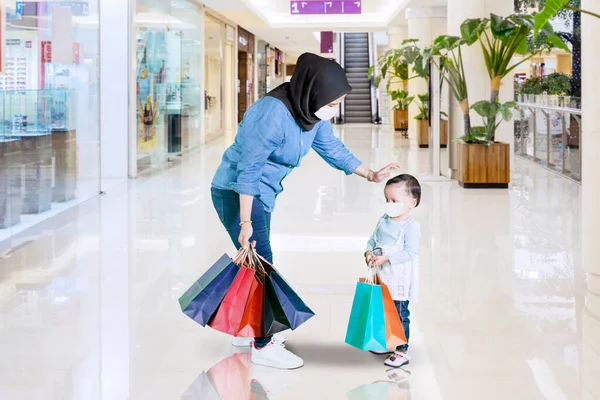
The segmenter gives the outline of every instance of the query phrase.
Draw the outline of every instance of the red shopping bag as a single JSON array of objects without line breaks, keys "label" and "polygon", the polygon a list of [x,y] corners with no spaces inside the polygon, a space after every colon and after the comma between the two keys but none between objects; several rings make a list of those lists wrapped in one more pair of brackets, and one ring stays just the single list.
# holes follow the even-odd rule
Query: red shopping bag
[{"label": "red shopping bag", "polygon": [[238,333],[242,319],[255,277],[256,270],[241,266],[239,273],[238,273],[209,325],[214,329],[227,334],[234,335]]},{"label": "red shopping bag", "polygon": [[208,375],[220,397],[223,400],[245,400],[250,398],[251,389],[251,385],[249,373],[250,353],[243,354],[235,354],[223,360],[209,369]]},{"label": "red shopping bag", "polygon": [[261,337],[262,308],[263,304],[263,285],[255,275],[250,291],[239,328],[236,336],[249,337]]}]

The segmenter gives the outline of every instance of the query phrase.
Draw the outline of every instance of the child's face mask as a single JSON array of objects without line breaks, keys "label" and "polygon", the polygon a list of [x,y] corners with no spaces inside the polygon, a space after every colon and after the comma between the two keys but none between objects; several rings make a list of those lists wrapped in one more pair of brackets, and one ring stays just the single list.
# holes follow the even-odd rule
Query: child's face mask
[{"label": "child's face mask", "polygon": [[385,206],[385,211],[388,216],[392,218],[396,218],[401,216],[409,210],[404,202],[398,202],[396,203],[386,203]]}]

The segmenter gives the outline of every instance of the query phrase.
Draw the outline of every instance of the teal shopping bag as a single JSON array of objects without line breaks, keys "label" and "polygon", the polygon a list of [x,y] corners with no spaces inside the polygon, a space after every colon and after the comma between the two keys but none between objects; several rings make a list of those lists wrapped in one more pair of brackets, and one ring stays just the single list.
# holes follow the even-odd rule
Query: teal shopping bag
[{"label": "teal shopping bag", "polygon": [[361,350],[366,350],[373,351],[386,349],[386,329],[385,324],[383,299],[381,286],[368,283],[358,282],[357,284],[345,341],[348,344]]},{"label": "teal shopping bag", "polygon": [[354,389],[347,393],[347,400],[389,400],[388,391],[388,384],[366,384]]}]

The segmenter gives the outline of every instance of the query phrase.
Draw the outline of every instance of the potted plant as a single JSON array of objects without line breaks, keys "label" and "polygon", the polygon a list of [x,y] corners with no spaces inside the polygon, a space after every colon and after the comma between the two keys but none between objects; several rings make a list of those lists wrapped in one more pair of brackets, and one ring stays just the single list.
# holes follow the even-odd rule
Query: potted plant
[{"label": "potted plant", "polygon": [[[378,88],[383,80],[387,80],[387,91],[391,98],[396,103],[393,108],[394,112],[394,130],[408,131],[408,108],[414,99],[414,97],[410,97],[408,91],[408,81],[413,78],[423,76],[426,71],[423,65],[421,52],[416,44],[417,40],[410,39],[403,42],[401,48],[390,50],[378,58],[377,65],[369,68],[368,79],[372,79],[376,67],[380,72],[375,79],[374,85]],[[411,76],[411,65],[415,76]]]},{"label": "potted plant", "polygon": [[[416,99],[418,107],[419,114],[413,118],[418,121],[417,126],[417,132],[418,144],[420,148],[428,148],[429,144],[429,94],[419,94]],[[440,124],[440,147],[445,148],[447,147],[448,139],[448,120],[441,117]],[[448,117],[446,114],[442,112],[442,116]]]},{"label": "potted plant", "polygon": [[[482,117],[484,125],[472,128],[470,124],[470,117],[465,119],[465,133],[459,140],[459,180],[462,187],[469,188],[508,188],[510,180],[510,144],[496,142],[496,130],[503,121],[509,121],[512,117],[513,102],[502,104],[498,103],[499,94],[503,79],[523,63],[544,51],[557,47],[568,50],[567,46],[554,32],[549,23],[543,27],[544,34],[541,40],[531,40],[534,27],[534,15],[514,15],[505,18],[492,14],[488,18],[467,19],[461,26],[461,38],[451,40],[460,54],[460,46],[465,45],[470,46],[476,43],[480,44],[490,80],[491,92],[489,101],[477,102],[473,107],[474,111]],[[456,74],[461,75],[461,80],[465,79],[462,60],[447,58],[445,67],[449,75]],[[468,115],[468,94],[460,105],[464,115]],[[524,56],[518,61],[513,61],[516,54]]]},{"label": "potted plant", "polygon": [[402,131],[407,132],[409,123],[408,112],[409,106],[414,100],[414,96],[409,96],[408,91],[403,89],[404,90],[399,90],[391,91],[390,93],[392,100],[396,102],[393,108],[394,112],[394,129],[397,131]]},{"label": "potted plant", "polygon": [[471,108],[483,119],[483,125],[472,127],[468,133],[459,138],[460,143],[459,162],[459,181],[462,187],[467,188],[507,188],[510,181],[510,145],[506,143],[498,143],[493,140],[497,129],[503,121],[509,122],[512,118],[512,110],[517,106],[516,102],[512,101],[502,104],[485,100],[475,103]]}]

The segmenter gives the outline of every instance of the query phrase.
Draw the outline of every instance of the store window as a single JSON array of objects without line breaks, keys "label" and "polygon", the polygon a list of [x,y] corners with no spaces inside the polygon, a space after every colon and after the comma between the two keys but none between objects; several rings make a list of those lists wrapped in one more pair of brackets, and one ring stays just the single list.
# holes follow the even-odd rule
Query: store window
[{"label": "store window", "polygon": [[137,47],[135,56],[136,68],[137,118],[138,170],[141,171],[158,166],[164,165],[166,161],[179,155],[184,151],[198,147],[202,142],[202,115],[201,102],[203,94],[203,59],[202,55],[203,27],[203,10],[195,3],[182,0],[174,0],[167,2],[160,0],[138,0],[135,19]]},{"label": "store window", "polygon": [[206,142],[221,136],[226,132],[230,134],[234,127],[234,120],[238,117],[234,109],[236,88],[235,63],[234,47],[236,38],[235,29],[217,18],[207,13],[205,20],[205,36],[206,40],[205,55],[205,122]]},{"label": "store window", "polygon": [[238,92],[238,122],[241,122],[247,109],[254,103],[254,79],[255,57],[255,38],[253,34],[239,27],[238,28],[238,80],[240,83],[240,89]]},{"label": "store window", "polygon": [[3,62],[0,78],[0,214],[0,249],[11,245],[10,237],[99,193],[100,171],[99,163],[98,42],[99,29],[98,18],[98,0],[83,2],[26,2],[10,0],[3,2],[2,13],[4,47],[1,51]]}]

